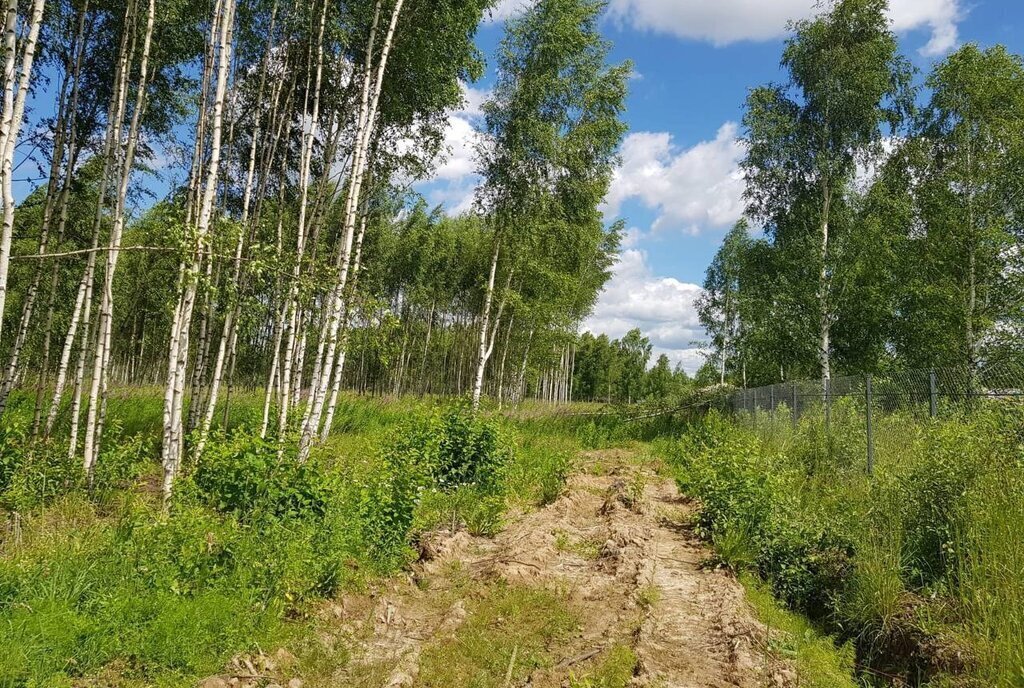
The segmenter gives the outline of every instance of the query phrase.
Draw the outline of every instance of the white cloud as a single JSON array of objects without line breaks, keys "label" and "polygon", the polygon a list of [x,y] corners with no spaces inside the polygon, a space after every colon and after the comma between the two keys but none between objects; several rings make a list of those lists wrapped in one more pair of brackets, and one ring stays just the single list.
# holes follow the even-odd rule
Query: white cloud
[{"label": "white cloud", "polygon": [[475,145],[477,138],[477,133],[470,119],[461,115],[451,115],[447,126],[444,143],[447,152],[443,163],[438,166],[433,176],[433,179],[457,181],[474,174],[476,165],[475,158]]},{"label": "white cloud", "polygon": [[496,22],[504,20],[521,13],[532,4],[531,0],[499,0],[495,7],[488,11],[487,20]]},{"label": "white cloud", "polygon": [[732,224],[742,216],[744,205],[742,197],[744,184],[738,165],[743,153],[743,145],[737,140],[738,126],[729,121],[719,129],[714,140],[701,142],[688,149],[680,149],[674,145],[671,133],[642,132],[629,135],[624,142],[621,153],[622,164],[615,174],[604,208],[611,215],[618,214],[624,201],[634,198],[660,213],[653,229],[669,226],[681,226],[694,235],[703,227],[723,227]]},{"label": "white cloud", "polygon": [[483,117],[483,111],[482,106],[491,95],[491,91],[483,89],[478,89],[464,83],[461,84],[465,102],[462,108],[455,112],[457,114],[472,118]]},{"label": "white cloud", "polygon": [[600,297],[594,312],[584,324],[584,328],[595,334],[605,334],[613,338],[620,338],[636,326],[652,341],[653,351],[652,362],[662,353],[668,355],[673,364],[680,363],[692,374],[702,364],[699,349],[694,343],[706,338],[697,316],[695,303],[702,291],[698,285],[685,283],[673,278],[655,276],[647,263],[646,252],[635,249],[628,249],[622,252],[611,279]]},{"label": "white cloud", "polygon": [[479,178],[476,172],[476,147],[479,140],[478,125],[483,115],[482,106],[490,96],[489,91],[462,84],[464,103],[462,107],[449,113],[449,120],[444,136],[444,154],[427,184],[436,183],[427,193],[432,203],[443,203],[449,212],[456,214],[470,210],[473,204],[476,184]]},{"label": "white cloud", "polygon": [[[689,39],[706,40],[719,46],[745,40],[769,40],[785,35],[788,20],[811,17],[816,11],[814,0],[611,0],[609,14],[615,20],[642,30],[662,32]],[[943,54],[957,44],[957,24],[963,14],[960,0],[891,0],[889,13],[894,30],[901,31],[924,28],[931,31],[931,39],[920,51],[929,56]]]}]

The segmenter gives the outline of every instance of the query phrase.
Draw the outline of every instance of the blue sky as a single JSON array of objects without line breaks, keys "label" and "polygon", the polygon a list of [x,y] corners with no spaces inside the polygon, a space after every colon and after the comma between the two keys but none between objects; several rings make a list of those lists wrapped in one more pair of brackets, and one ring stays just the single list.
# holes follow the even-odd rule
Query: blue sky
[{"label": "blue sky", "polygon": [[[601,29],[614,44],[613,59],[634,61],[636,71],[625,116],[631,128],[622,151],[623,163],[605,207],[610,220],[622,216],[630,229],[619,266],[586,327],[616,336],[637,325],[650,337],[656,349],[693,372],[702,360],[694,343],[703,338],[692,307],[705,271],[725,232],[742,212],[742,181],[735,165],[743,150],[735,141],[747,89],[782,77],[778,67],[787,20],[812,14],[815,0],[611,0]],[[985,46],[1003,42],[1012,52],[1024,53],[1024,3],[1020,0],[890,0],[890,15],[906,56],[920,69],[919,83],[935,62],[960,45],[969,41]],[[488,77],[468,89],[468,107],[454,115],[448,139],[453,153],[434,182],[420,187],[429,200],[463,208],[473,189],[471,146],[472,129],[494,72],[491,64]],[[495,18],[480,32],[479,46],[490,55],[501,36],[501,19],[514,13],[529,0],[502,0]]]}]

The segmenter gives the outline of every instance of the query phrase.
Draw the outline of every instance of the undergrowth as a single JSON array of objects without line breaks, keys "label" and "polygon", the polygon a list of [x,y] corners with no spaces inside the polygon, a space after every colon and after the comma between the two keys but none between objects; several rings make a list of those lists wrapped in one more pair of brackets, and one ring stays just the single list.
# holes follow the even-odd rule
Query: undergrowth
[{"label": "undergrowth", "polygon": [[[30,414],[7,413],[0,431],[0,502],[8,525],[0,549],[0,687],[71,686],[90,680],[126,686],[181,686],[220,671],[232,656],[291,643],[296,648],[316,646],[300,639],[313,634],[318,601],[400,569],[413,558],[419,533],[441,527],[465,528],[481,536],[497,533],[507,506],[545,504],[560,495],[576,444],[570,439],[472,412],[466,406],[411,402],[384,403],[346,397],[340,406],[334,428],[341,432],[302,463],[297,460],[294,445],[262,440],[245,421],[214,433],[199,464],[188,466],[167,511],[160,505],[156,425],[127,406],[114,407],[92,485],[81,477],[81,466],[59,442],[30,440]],[[258,400],[236,400],[237,416],[258,419]],[[159,405],[146,402],[140,407],[159,414]],[[516,592],[508,592],[508,605],[517,606]]]},{"label": "undergrowth", "polygon": [[855,438],[863,435],[861,415],[837,405],[827,434],[819,418],[809,413],[794,428],[784,413],[768,426],[738,423],[713,413],[679,440],[661,440],[659,449],[676,469],[680,490],[700,500],[697,531],[714,544],[719,561],[738,571],[755,573],[781,602],[855,645],[864,681],[888,685],[894,676],[912,685],[949,685],[950,679],[988,686],[1024,686],[1024,552],[1019,535],[1024,527],[1024,417],[1019,408],[996,405],[940,421],[921,421],[899,415],[877,417],[876,473],[868,477]]}]

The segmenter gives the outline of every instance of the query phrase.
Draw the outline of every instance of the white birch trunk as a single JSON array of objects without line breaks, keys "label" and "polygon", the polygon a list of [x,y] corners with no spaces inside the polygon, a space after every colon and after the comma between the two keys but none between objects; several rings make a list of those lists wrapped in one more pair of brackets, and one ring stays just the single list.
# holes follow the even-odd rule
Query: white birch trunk
[{"label": "white birch trunk", "polygon": [[339,254],[339,274],[331,299],[326,336],[327,344],[320,378],[314,382],[310,402],[313,406],[309,419],[303,426],[299,446],[299,459],[303,461],[307,457],[314,438],[318,436],[326,397],[331,385],[345,298],[362,187],[366,173],[369,147],[374,133],[377,111],[387,65],[404,0],[397,0],[393,9],[388,29],[382,47],[372,87],[372,96],[368,104],[366,98],[376,29],[381,5],[378,0],[367,55],[367,64],[356,136],[356,150],[354,151],[348,196],[346,200],[342,250]]},{"label": "white birch trunk", "polygon": [[484,375],[487,363],[493,349],[493,336],[489,340],[490,315],[493,299],[500,248],[500,244],[496,233],[494,240],[494,245],[482,313],[479,344],[476,371],[472,393],[472,406],[474,410],[478,410],[480,405]]},{"label": "white birch trunk", "polygon": [[211,30],[217,33],[219,53],[216,88],[212,106],[210,159],[207,167],[204,188],[195,231],[196,235],[191,264],[186,269],[172,328],[175,332],[177,356],[170,361],[165,399],[170,396],[170,407],[165,406],[165,442],[162,450],[163,478],[163,492],[165,503],[169,498],[181,463],[183,438],[182,433],[183,388],[189,352],[189,332],[197,291],[197,281],[200,258],[209,233],[219,172],[224,108],[232,47],[231,34],[234,18],[234,0],[225,0],[219,17],[213,20]]},{"label": "white birch trunk", "polygon": [[111,339],[113,316],[113,282],[120,253],[121,240],[125,221],[125,205],[142,118],[146,103],[146,92],[149,80],[148,68],[155,16],[155,0],[149,0],[134,110],[121,162],[120,177],[113,218],[99,314],[97,344],[94,356],[94,363],[84,444],[84,468],[91,481],[98,454],[104,416],[99,406],[105,406],[111,351]]},{"label": "white birch trunk", "polygon": [[[237,339],[236,321],[239,316],[239,296],[236,294],[226,316],[218,348],[207,406],[196,442],[195,455],[197,462],[201,457],[208,437],[218,400],[219,392],[223,379],[225,361],[229,354],[233,355]],[[247,229],[256,169],[257,150],[260,137],[260,116],[257,112],[248,157],[246,177],[243,195],[239,234],[234,253],[232,285],[237,289],[241,274],[241,265]],[[262,102],[266,79],[268,60],[273,47],[273,28],[276,9],[276,4],[272,15],[268,41],[257,96],[257,102]]]},{"label": "white birch trunk", "polygon": [[0,231],[0,336],[2,336],[2,325],[6,302],[10,255],[14,223],[15,203],[13,195],[13,161],[16,144],[19,136],[43,13],[44,0],[34,0],[28,33],[24,41],[20,74],[15,74],[17,14],[17,2],[12,0],[8,7],[4,41],[6,50],[3,119],[0,132],[0,143],[2,147],[2,159],[0,163],[0,191],[2,191],[3,209],[2,227]]}]

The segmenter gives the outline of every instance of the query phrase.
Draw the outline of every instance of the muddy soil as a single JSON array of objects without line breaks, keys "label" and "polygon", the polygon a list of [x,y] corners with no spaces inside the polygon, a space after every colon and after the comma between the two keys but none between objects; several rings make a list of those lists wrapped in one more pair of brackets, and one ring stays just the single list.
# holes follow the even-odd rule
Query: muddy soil
[{"label": "muddy soil", "polygon": [[[514,685],[549,688],[570,686],[572,676],[584,674],[612,648],[629,647],[638,660],[630,686],[664,688],[789,687],[797,684],[793,670],[766,651],[768,634],[745,603],[743,588],[729,572],[704,565],[709,553],[689,528],[693,506],[680,496],[673,481],[657,474],[622,449],[583,454],[579,472],[569,480],[563,496],[545,508],[509,516],[508,526],[495,538],[472,537],[466,531],[433,533],[421,543],[423,558],[407,575],[383,582],[364,594],[348,595],[324,607],[330,630],[321,640],[326,648],[343,648],[347,655],[322,685],[396,688],[417,686],[424,650],[453,636],[468,617],[466,596],[495,581],[559,591],[580,621],[579,631],[557,648],[558,661]],[[224,686],[249,685],[236,679]]]},{"label": "muddy soil", "polygon": [[464,532],[436,534],[424,543],[425,558],[406,580],[395,581],[367,596],[346,598],[335,612],[346,620],[343,641],[353,646],[352,660],[337,678],[339,685],[380,686],[416,686],[419,658],[427,645],[456,630],[466,617],[464,602],[456,593],[465,580],[502,580],[515,584],[564,590],[581,621],[580,633],[560,650],[564,657],[552,667],[534,672],[527,685],[539,687],[568,685],[569,672],[585,671],[586,665],[612,646],[629,645],[639,660],[632,685],[671,688],[699,688],[783,686],[794,684],[792,671],[764,652],[766,632],[745,604],[742,587],[729,572],[703,566],[709,553],[688,528],[692,506],[680,496],[672,481],[630,461],[625,451],[586,453],[581,472],[570,480],[563,496],[547,507],[512,518],[505,530],[493,539],[473,537]]}]

